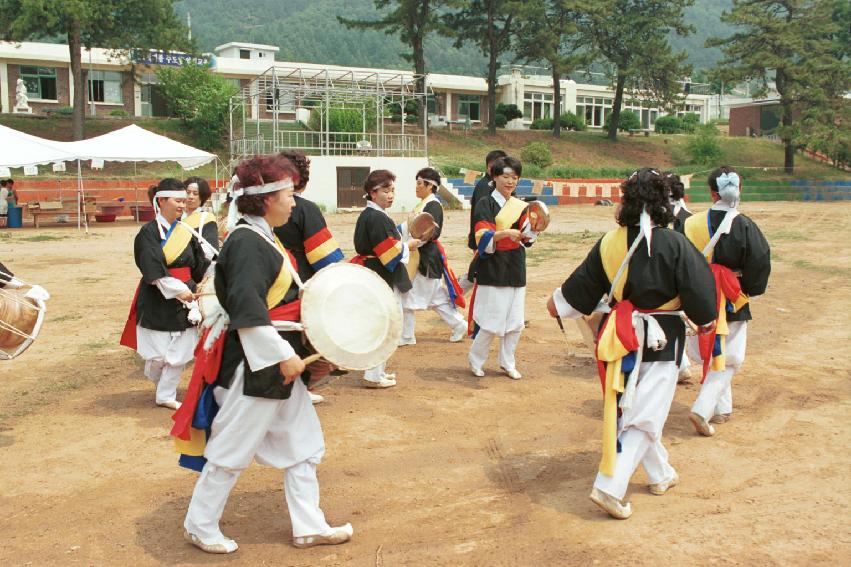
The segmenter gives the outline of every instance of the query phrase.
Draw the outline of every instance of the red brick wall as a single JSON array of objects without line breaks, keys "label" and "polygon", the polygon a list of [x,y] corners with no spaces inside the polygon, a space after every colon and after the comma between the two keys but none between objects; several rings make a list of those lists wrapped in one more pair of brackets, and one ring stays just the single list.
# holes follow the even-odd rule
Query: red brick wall
[{"label": "red brick wall", "polygon": [[760,130],[760,106],[753,105],[730,109],[729,131],[729,135],[734,136],[747,136],[749,127],[751,132]]}]

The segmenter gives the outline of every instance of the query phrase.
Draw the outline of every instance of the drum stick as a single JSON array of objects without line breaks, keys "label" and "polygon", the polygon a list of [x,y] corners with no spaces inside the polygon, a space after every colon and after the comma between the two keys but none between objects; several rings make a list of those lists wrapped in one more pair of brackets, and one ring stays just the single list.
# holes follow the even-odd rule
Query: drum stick
[{"label": "drum stick", "polygon": [[322,358],[322,354],[316,353],[303,358],[302,360],[305,366],[317,361],[321,358]]}]

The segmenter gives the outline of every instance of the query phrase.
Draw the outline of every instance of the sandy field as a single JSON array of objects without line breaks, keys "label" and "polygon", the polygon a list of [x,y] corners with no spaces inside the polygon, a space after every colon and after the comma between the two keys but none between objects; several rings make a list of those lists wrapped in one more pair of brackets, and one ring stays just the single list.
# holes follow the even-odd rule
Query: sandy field
[{"label": "sandy field", "polygon": [[[698,437],[686,419],[698,385],[679,386],[663,438],[682,483],[661,498],[648,493],[643,470],[636,473],[629,491],[635,514],[627,522],[608,519],[588,498],[600,455],[602,399],[595,367],[572,322],[565,338],[545,311],[545,299],[613,223],[613,208],[582,206],[555,208],[553,225],[529,254],[528,323],[518,350],[519,382],[500,375],[493,351],[483,379],[472,376],[465,360],[470,343],[449,344],[449,331],[433,312],[418,316],[417,345],[400,348],[389,361],[400,385],[384,391],[363,389],[352,372],[321,390],[327,401],[318,407],[328,450],[319,471],[323,509],[331,523],[353,522],[356,535],[348,545],[298,550],[293,545],[280,472],[253,464],[241,477],[225,511],[221,528],[241,545],[235,556],[209,556],[182,541],[182,522],[196,474],[178,467],[169,436],[170,411],[153,406],[153,385],[143,377],[137,355],[117,344],[138,276],[132,257],[132,241],[138,227],[129,222],[92,226],[89,236],[67,226],[0,232],[0,259],[22,278],[43,285],[53,294],[42,336],[22,357],[0,364],[0,565],[410,565],[803,564],[851,562],[851,462],[849,354],[851,291],[851,203],[745,203],[742,210],[761,224],[772,246],[774,266],[768,294],[754,301],[747,362],[734,385],[735,414],[713,439]],[[470,258],[465,246],[466,212],[448,213],[444,241],[456,271],[463,273]],[[329,226],[350,255],[355,214],[330,215]]]}]

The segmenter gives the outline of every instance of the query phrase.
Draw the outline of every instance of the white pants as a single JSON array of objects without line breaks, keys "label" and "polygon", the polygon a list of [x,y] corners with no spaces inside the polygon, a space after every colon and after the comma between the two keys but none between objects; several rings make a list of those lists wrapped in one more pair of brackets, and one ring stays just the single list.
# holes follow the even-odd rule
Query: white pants
[{"label": "white pants", "polygon": [[732,381],[734,373],[742,366],[745,357],[747,337],[747,321],[728,322],[729,335],[725,339],[725,371],[709,371],[701,387],[699,394],[692,407],[692,411],[700,415],[707,420],[718,414],[732,414]]},{"label": "white pants", "polygon": [[158,331],[144,328],[137,324],[137,352],[146,361],[144,373],[146,377],[156,384],[156,403],[163,403],[176,400],[177,390],[183,370],[188,362],[194,358],[194,350],[198,337],[197,331],[194,326],[181,332]]},{"label": "white pants", "polygon": [[[477,369],[482,369],[488,357],[491,343],[497,335],[480,328],[473,341],[468,358],[470,365]],[[498,360],[500,367],[509,370],[516,370],[515,352],[521,336],[521,331],[505,332],[500,338]]]},{"label": "white pants", "polygon": [[443,278],[437,279],[427,278],[418,272],[415,276],[410,291],[402,295],[401,300],[403,312],[402,340],[411,340],[415,339],[415,315],[413,311],[431,309],[438,313],[442,320],[454,330],[460,326],[466,326],[466,322],[463,316],[456,309],[443,282]]},{"label": "white pants", "polygon": [[386,361],[377,366],[370,369],[364,370],[364,379],[374,382],[379,382],[384,374],[386,367]]},{"label": "white pants", "polygon": [[204,455],[208,460],[195,486],[183,526],[208,544],[224,540],[218,525],[229,495],[240,474],[253,460],[285,471],[283,476],[286,501],[291,519],[294,537],[331,533],[319,504],[319,491],[316,469],[324,453],[324,442],[318,418],[302,381],[297,378],[289,400],[277,400],[243,395],[243,365],[239,364],[230,389],[216,388],[214,395],[221,409],[214,420]]},{"label": "white pants", "polygon": [[459,285],[462,289],[462,293],[466,294],[474,286],[474,282],[469,278],[469,273],[462,275],[462,277],[458,279]]},{"label": "white pants", "polygon": [[668,454],[661,441],[662,433],[673,399],[676,388],[678,367],[674,361],[668,362],[647,362],[640,365],[638,382],[632,407],[624,411],[619,423],[619,439],[622,451],[617,454],[614,473],[611,477],[598,472],[593,486],[620,500],[624,498],[632,475],[639,464],[643,465],[651,485],[673,478],[674,470],[668,462]]}]

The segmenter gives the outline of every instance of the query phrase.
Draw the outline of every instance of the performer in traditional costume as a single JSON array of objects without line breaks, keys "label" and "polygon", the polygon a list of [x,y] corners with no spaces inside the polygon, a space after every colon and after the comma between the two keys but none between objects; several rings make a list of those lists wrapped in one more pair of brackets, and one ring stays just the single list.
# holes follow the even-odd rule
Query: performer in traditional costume
[{"label": "performer in traditional costume", "polygon": [[287,223],[274,229],[276,235],[297,260],[299,275],[304,283],[318,271],[326,266],[343,260],[344,256],[336,240],[328,228],[321,210],[315,203],[302,196],[309,179],[310,161],[301,151],[282,152],[295,165],[299,172],[299,181],[295,188],[295,206]]},{"label": "performer in traditional costume", "polygon": [[602,459],[590,498],[614,518],[625,519],[631,515],[631,505],[623,502],[631,476],[639,464],[643,465],[649,477],[651,494],[662,495],[679,481],[660,439],[676,389],[677,367],[685,343],[685,325],[680,316],[683,312],[706,332],[712,328],[716,317],[714,281],[707,262],[680,233],[663,228],[673,220],[663,177],[655,170],[641,169],[630,176],[622,185],[622,202],[617,214],[618,228],[609,232],[596,244],[583,262],[553,294],[546,305],[552,317],[578,318],[596,311],[611,312],[601,322],[596,353],[604,396],[604,439]]},{"label": "performer in traditional costume", "polygon": [[[386,211],[393,205],[395,194],[395,175],[388,170],[373,170],[365,181],[364,188],[367,205],[357,220],[354,235],[354,246],[358,255],[352,261],[371,269],[384,279],[401,300],[401,295],[410,291],[412,286],[406,266],[409,261],[411,250],[416,250],[421,244],[419,239],[412,238],[402,243],[402,236],[396,224]],[[371,388],[388,388],[396,385],[396,376],[385,372],[387,366],[383,363],[376,367],[365,371],[363,376],[364,386]]]},{"label": "performer in traditional costume", "polygon": [[490,195],[478,201],[474,214],[477,249],[476,256],[477,272],[469,309],[469,332],[474,338],[468,358],[473,374],[480,377],[484,375],[483,366],[487,359],[491,343],[496,336],[500,338],[498,362],[501,368],[511,379],[520,379],[521,375],[516,366],[515,353],[524,324],[526,275],[525,248],[533,244],[538,235],[531,228],[526,212],[527,204],[512,196],[522,172],[520,160],[510,157],[496,159],[490,168],[495,186]]},{"label": "performer in traditional costume", "polygon": [[[696,340],[689,344],[692,358],[703,362],[703,376],[702,385],[689,417],[697,432],[705,436],[714,435],[715,429],[711,423],[725,423],[732,412],[732,377],[744,362],[748,321],[752,319],[748,299],[765,293],[771,268],[769,244],[754,221],[738,212],[741,184],[740,176],[731,168],[724,166],[713,171],[708,179],[711,197],[714,203],[708,211],[693,215],[685,221],[684,234],[705,256],[710,263],[716,280],[718,325],[715,336],[702,338],[711,344],[698,349]],[[710,346],[712,351],[711,356],[706,355]]]},{"label": "performer in traditional costume", "polygon": [[186,207],[181,220],[191,227],[208,260],[213,261],[218,253],[219,247],[218,226],[215,214],[209,210],[205,206],[211,195],[211,190],[207,181],[197,176],[187,178],[184,182],[187,194]]},{"label": "performer in traditional costume", "polygon": [[293,164],[281,155],[250,158],[237,166],[236,207],[244,215],[230,232],[219,255],[215,272],[215,291],[223,310],[203,322],[207,330],[199,344],[198,358],[182,409],[175,414],[172,435],[177,436],[182,465],[201,470],[184,522],[186,540],[209,553],[234,553],[238,544],[220,532],[219,522],[229,495],[241,472],[253,461],[284,470],[284,491],[293,529],[294,546],[299,547],[343,543],[351,538],[352,526],[330,527],[319,505],[319,487],[315,471],[325,451],[322,429],[305,387],[310,376],[327,372],[328,364],[313,363],[306,372],[302,357],[309,353],[298,332],[277,332],[272,321],[299,321],[300,311],[295,260],[273,234],[273,228],[285,224],[294,205],[292,189],[299,176]]},{"label": "performer in traditional costume", "polygon": [[[326,266],[343,260],[344,256],[337,242],[328,228],[322,212],[316,204],[302,196],[309,180],[310,168],[310,159],[301,151],[288,151],[281,154],[294,164],[299,174],[299,179],[294,189],[295,205],[289,219],[284,225],[274,228],[274,232],[288,251],[295,257],[300,278],[304,283],[318,271]],[[309,390],[310,398],[315,405],[325,400],[320,394]]]},{"label": "performer in traditional costume", "polygon": [[141,228],[135,239],[134,254],[136,264],[142,274],[120,342],[123,345],[136,350],[145,361],[145,375],[156,384],[156,405],[176,410],[180,405],[176,399],[177,389],[184,366],[192,360],[197,336],[194,324],[200,321],[200,315],[193,295],[209,264],[200,245],[188,228],[179,221],[185,205],[186,194],[183,182],[168,177],[149,189],[148,195],[154,206],[156,217]]},{"label": "performer in traditional costume", "polygon": [[683,183],[679,176],[671,172],[664,172],[664,179],[669,191],[669,199],[674,219],[671,227],[678,232],[683,233],[684,224],[686,219],[692,215],[691,211],[687,207],[685,201],[685,188]]},{"label": "performer in traditional costume", "polygon": [[[468,248],[475,252],[477,248],[475,234],[475,222],[474,217],[475,207],[479,200],[490,195],[494,188],[491,170],[491,166],[496,160],[507,156],[508,154],[502,150],[492,150],[486,156],[485,160],[486,164],[485,173],[481,179],[477,182],[470,200],[470,226],[468,236]],[[467,273],[459,281],[464,293],[472,289],[475,280],[476,266],[476,257],[475,254]]]},{"label": "performer in traditional costume", "polygon": [[[431,215],[437,226],[431,236],[412,254],[407,267],[412,286],[410,291],[402,295],[403,323],[401,345],[416,345],[415,330],[415,310],[433,309],[453,331],[449,342],[458,342],[462,340],[467,330],[467,322],[456,306],[465,307],[462,289],[448,263],[445,250],[439,240],[443,225],[443,208],[435,195],[440,185],[440,174],[432,168],[425,168],[416,173],[416,196],[422,200],[414,207],[412,214],[427,213]],[[403,237],[410,238],[407,222],[402,225]]]}]

